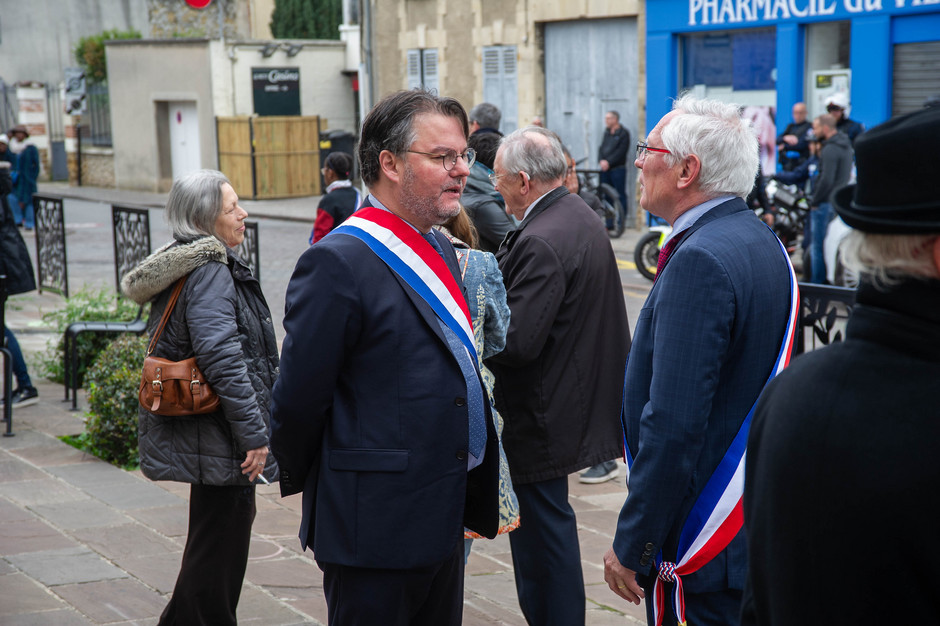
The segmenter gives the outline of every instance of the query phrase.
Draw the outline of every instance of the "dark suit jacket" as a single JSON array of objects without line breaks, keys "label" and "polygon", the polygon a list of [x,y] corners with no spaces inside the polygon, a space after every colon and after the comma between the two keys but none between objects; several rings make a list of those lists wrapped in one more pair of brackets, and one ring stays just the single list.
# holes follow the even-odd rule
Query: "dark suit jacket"
[{"label": "dark suit jacket", "polygon": [[[939,280],[909,280],[880,292],[863,281],[843,341],[798,357],[768,386],[755,411],[748,446],[744,511],[750,562],[742,621],[745,625],[798,626],[809,624],[934,624],[938,621],[940,576],[940,540],[934,506],[940,487],[940,463],[936,462],[940,428],[940,291]],[[818,580],[820,587],[806,594],[809,580]],[[815,573],[832,572],[818,579]]]},{"label": "dark suit jacket", "polygon": [[[495,536],[498,523],[498,451],[492,417],[487,410],[488,439],[483,463],[467,474],[468,424],[465,380],[430,307],[359,239],[339,234],[326,237],[302,254],[287,290],[284,340],[279,379],[274,389],[271,444],[281,468],[281,495],[304,492],[301,545],[312,545],[316,560],[349,566],[406,569],[438,563],[452,554],[466,526],[486,536]],[[452,272],[457,272],[456,258],[450,243],[434,230]]]},{"label": "dark suit jacket", "polygon": [[[694,502],[732,441],[768,378],[780,348],[790,304],[790,283],[788,265],[774,235],[738,197],[715,207],[697,220],[678,244],[666,266],[659,275],[637,320],[625,381],[624,413],[627,441],[634,459],[627,498],[620,515],[613,547],[622,564],[642,575],[649,573],[660,550],[667,561],[675,562],[680,530]],[[725,550],[703,568],[683,578],[686,590],[694,593],[732,588],[743,589],[747,558],[741,532]]]},{"label": "dark suit jacket", "polygon": [[622,456],[622,431],[619,420],[622,401],[620,379],[631,343],[619,271],[604,225],[581,198],[560,187],[547,194],[508,238],[497,256],[505,284],[511,317],[504,350],[486,361],[496,376],[495,394],[497,406],[504,419],[503,443],[515,483],[530,483],[558,478],[585,467]]}]

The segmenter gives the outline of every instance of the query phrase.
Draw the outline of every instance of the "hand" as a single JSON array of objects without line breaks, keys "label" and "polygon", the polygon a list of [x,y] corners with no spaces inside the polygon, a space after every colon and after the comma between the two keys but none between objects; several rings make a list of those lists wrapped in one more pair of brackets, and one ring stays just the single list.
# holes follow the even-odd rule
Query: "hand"
[{"label": "hand", "polygon": [[613,592],[629,602],[639,605],[641,600],[645,597],[645,593],[636,581],[636,573],[622,565],[611,547],[604,555],[604,566],[605,580]]},{"label": "hand", "polygon": [[781,139],[787,144],[792,146],[797,144],[799,140],[798,139],[795,135],[786,135]]},{"label": "hand", "polygon": [[609,162],[606,160],[600,160],[599,163],[599,169],[604,172],[608,171],[610,166],[609,167]]},{"label": "hand", "polygon": [[256,449],[250,450],[246,453],[246,460],[240,465],[243,474],[247,474],[250,482],[254,482],[263,471],[264,467],[269,451],[266,445]]}]

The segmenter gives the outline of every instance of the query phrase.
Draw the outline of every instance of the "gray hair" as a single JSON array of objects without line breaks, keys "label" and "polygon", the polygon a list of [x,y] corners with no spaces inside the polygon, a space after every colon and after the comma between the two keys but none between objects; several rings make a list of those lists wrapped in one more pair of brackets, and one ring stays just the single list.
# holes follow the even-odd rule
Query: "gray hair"
[{"label": "gray hair", "polygon": [[501,113],[498,107],[492,104],[483,102],[473,107],[469,112],[468,117],[471,122],[476,121],[481,127],[486,128],[498,129],[501,119]]},{"label": "gray hair", "polygon": [[[531,180],[543,182],[554,182],[566,175],[567,165],[561,141],[555,133],[542,127],[529,126],[514,131],[502,139],[500,147],[503,153],[502,166],[510,173],[526,172]],[[533,136],[544,137],[543,141]]]},{"label": "gray hair", "polygon": [[885,287],[910,279],[936,279],[940,277],[930,249],[933,243],[938,237],[937,233],[922,235],[888,234],[869,233],[852,229],[840,247],[840,252],[843,264],[849,269],[868,276],[875,287]]},{"label": "gray hair", "polygon": [[226,175],[214,170],[199,170],[183,176],[175,180],[169,193],[166,208],[166,218],[174,238],[179,241],[188,242],[206,236],[214,236],[218,238],[215,225],[222,208],[222,184],[231,184]]},{"label": "gray hair", "polygon": [[663,156],[671,167],[693,154],[701,160],[700,187],[711,198],[729,194],[745,198],[753,188],[759,165],[759,150],[758,141],[749,121],[741,117],[739,105],[708,99],[699,99],[687,94],[674,101],[673,110],[681,110],[682,114],[672,119],[663,129],[661,135],[664,146],[671,154]]}]

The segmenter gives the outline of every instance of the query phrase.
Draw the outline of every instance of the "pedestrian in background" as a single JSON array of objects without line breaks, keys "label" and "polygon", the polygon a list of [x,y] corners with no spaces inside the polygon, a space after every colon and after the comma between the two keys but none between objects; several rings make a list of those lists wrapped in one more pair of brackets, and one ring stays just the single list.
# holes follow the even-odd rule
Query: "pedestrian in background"
[{"label": "pedestrian in background", "polygon": [[501,135],[494,133],[477,133],[470,136],[467,144],[476,151],[476,160],[471,167],[461,198],[461,203],[471,220],[479,238],[479,248],[484,251],[493,253],[497,251],[506,234],[518,227],[518,221],[507,213],[504,200],[496,190],[490,178],[496,153],[501,139]]},{"label": "pedestrian in background", "polygon": [[[792,120],[777,137],[776,141],[778,154],[778,169],[788,172],[794,169],[809,157],[809,143],[813,136],[811,123],[807,118],[807,109],[805,103],[798,102],[792,106]],[[794,153],[793,157],[789,153]]]},{"label": "pedestrian in background", "polygon": [[621,456],[623,443],[620,422],[622,387],[615,374],[622,371],[631,343],[619,270],[604,224],[579,197],[563,186],[567,167],[560,140],[555,133],[532,125],[504,137],[495,160],[493,178],[510,211],[522,224],[508,235],[496,256],[504,279],[511,316],[505,348],[486,362],[496,375],[495,396],[498,410],[505,420],[504,444],[520,509],[521,526],[509,535],[518,600],[529,625],[576,626],[585,622],[585,592],[575,512],[568,501],[568,474]]},{"label": "pedestrian in background", "polygon": [[627,154],[631,146],[629,131],[620,124],[620,114],[612,109],[605,114],[605,130],[598,153],[600,176],[600,183],[611,185],[618,193],[622,209],[626,213],[628,209],[627,199],[625,191]]},{"label": "pedestrian in background", "polygon": [[351,174],[353,167],[353,159],[350,154],[343,152],[332,152],[327,156],[321,169],[324,179],[327,184],[325,192],[318,205],[314,227],[311,233],[310,244],[316,243],[355,212],[361,203],[361,197],[359,191],[352,185]]},{"label": "pedestrian in background", "polygon": [[501,137],[503,133],[499,131],[501,119],[501,112],[499,108],[490,103],[485,102],[476,105],[468,113],[470,135],[491,133]]},{"label": "pedestrian in background", "polygon": [[858,136],[864,132],[864,126],[860,123],[848,117],[850,106],[848,95],[844,92],[838,92],[827,97],[825,102],[827,113],[835,119],[837,130],[845,134],[849,139],[853,146]]},{"label": "pedestrian in background", "polygon": [[817,117],[813,122],[814,134],[821,143],[818,159],[818,172],[810,202],[810,271],[809,282],[820,284],[827,284],[827,276],[824,252],[824,243],[829,224],[834,217],[829,197],[837,188],[848,183],[851,177],[854,160],[854,154],[849,137],[837,130],[836,120],[832,115],[824,114]]},{"label": "pedestrian in background", "polygon": [[220,397],[221,405],[214,413],[173,417],[154,414],[141,407],[139,413],[140,470],[150,480],[170,480],[191,484],[188,533],[180,570],[173,593],[159,624],[236,624],[236,611],[247,565],[251,529],[256,513],[255,480],[277,481],[278,467],[269,453],[271,392],[278,370],[278,351],[271,315],[257,279],[233,250],[244,240],[246,211],[239,205],[237,194],[221,171],[199,170],[174,181],[166,204],[166,217],[175,240],[148,257],[122,278],[122,292],[139,304],[152,303],[148,329],[152,337],[178,282],[186,281],[152,354],[175,362],[193,356],[211,389]]},{"label": "pedestrian in background", "polygon": [[37,182],[40,171],[40,159],[38,149],[29,139],[30,135],[24,125],[17,125],[10,129],[9,133],[12,138],[9,145],[9,149],[16,157],[13,194],[17,203],[13,208],[14,218],[18,224],[28,230],[32,230],[35,225],[32,196],[38,191]]},{"label": "pedestrian in background", "polygon": [[[940,166],[936,140],[940,135],[940,107],[900,116],[861,135],[855,143],[858,183],[841,187],[832,197],[836,212],[853,229],[843,244],[843,262],[861,275],[844,340],[800,356],[766,388],[756,408],[747,451],[744,506],[749,562],[742,621],[746,625],[801,626],[808,624],[936,624],[939,582],[940,540],[932,504],[940,491],[940,464],[934,462],[940,431],[940,202],[933,179]],[[808,572],[831,572],[818,590],[804,594]],[[889,562],[880,572],[872,569],[873,553],[865,547],[886,548]]]},{"label": "pedestrian in background", "polygon": [[740,527],[741,477],[750,412],[765,385],[789,353],[798,303],[796,280],[784,246],[745,203],[758,169],[757,138],[736,105],[685,96],[660,120],[637,151],[642,208],[672,225],[674,234],[663,245],[655,282],[637,322],[624,384],[623,416],[628,458],[628,495],[619,516],[612,548],[604,555],[605,579],[612,591],[636,605],[645,597],[649,624],[683,624],[731,626],[738,622],[747,564],[745,539]]},{"label": "pedestrian in background", "polygon": [[274,393],[272,446],[282,468],[281,495],[303,492],[301,547],[311,547],[322,576],[330,623],[392,626],[460,624],[463,609],[464,527],[491,539],[497,533],[499,452],[490,408],[479,372],[472,328],[453,245],[434,227],[460,212],[459,198],[475,154],[468,146],[468,116],[458,101],[420,90],[394,92],[379,101],[362,122],[358,152],[361,177],[370,190],[359,212],[301,255],[287,289],[282,365]]},{"label": "pedestrian in background", "polygon": [[[8,201],[8,195],[12,189],[11,169],[8,161],[0,159],[0,275],[6,275],[6,295],[14,295],[29,292],[36,288],[32,264],[25,244],[19,232]],[[4,341],[12,356],[12,368],[17,386],[11,393],[11,408],[20,408],[38,403],[38,392],[32,383],[22,351],[16,338],[12,331],[4,325]],[[6,137],[0,134],[0,143]]]}]

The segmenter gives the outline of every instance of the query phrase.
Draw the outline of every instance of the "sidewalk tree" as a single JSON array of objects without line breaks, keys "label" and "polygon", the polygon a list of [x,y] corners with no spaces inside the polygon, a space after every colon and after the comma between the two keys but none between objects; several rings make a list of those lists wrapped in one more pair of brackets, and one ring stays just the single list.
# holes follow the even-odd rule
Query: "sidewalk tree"
[{"label": "sidewalk tree", "polygon": [[339,26],[342,22],[342,0],[275,0],[275,6],[270,24],[273,36],[278,39],[339,39]]},{"label": "sidewalk tree", "polygon": [[105,42],[111,40],[141,39],[141,33],[136,30],[121,31],[114,29],[79,39],[73,51],[77,63],[84,71],[89,83],[102,83],[107,81],[107,69],[105,53]]}]

